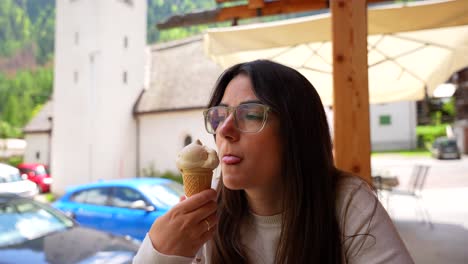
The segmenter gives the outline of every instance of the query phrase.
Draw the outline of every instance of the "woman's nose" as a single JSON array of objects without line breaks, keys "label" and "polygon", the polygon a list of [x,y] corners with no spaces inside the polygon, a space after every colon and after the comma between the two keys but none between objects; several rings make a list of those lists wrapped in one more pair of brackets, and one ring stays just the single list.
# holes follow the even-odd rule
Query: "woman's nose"
[{"label": "woman's nose", "polygon": [[234,114],[230,114],[224,121],[218,129],[217,134],[222,137],[232,141],[233,140],[237,140],[239,137],[239,132],[236,127],[235,123]]}]

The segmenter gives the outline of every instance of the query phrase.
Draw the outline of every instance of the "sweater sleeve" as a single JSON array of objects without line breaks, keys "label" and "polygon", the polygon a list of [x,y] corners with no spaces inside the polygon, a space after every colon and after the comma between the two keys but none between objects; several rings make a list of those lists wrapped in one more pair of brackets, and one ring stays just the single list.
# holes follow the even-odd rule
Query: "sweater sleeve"
[{"label": "sweater sleeve", "polygon": [[406,247],[400,237],[392,221],[386,211],[378,200],[375,194],[368,185],[360,180],[350,180],[353,182],[340,187],[341,192],[339,204],[342,204],[339,208],[340,223],[342,234],[344,256],[348,264],[367,263],[376,263],[399,264],[414,263]]},{"label": "sweater sleeve", "polygon": [[133,264],[188,264],[192,263],[193,259],[191,258],[179,256],[172,256],[163,254],[157,251],[153,246],[148,234],[147,234],[139,248],[139,249],[133,260]]}]

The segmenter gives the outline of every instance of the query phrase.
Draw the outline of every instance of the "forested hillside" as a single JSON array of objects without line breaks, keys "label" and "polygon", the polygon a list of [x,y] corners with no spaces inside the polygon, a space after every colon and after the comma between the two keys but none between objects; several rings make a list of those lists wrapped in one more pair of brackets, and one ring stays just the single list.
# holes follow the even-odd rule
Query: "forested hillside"
[{"label": "forested hillside", "polygon": [[[50,97],[53,83],[53,62],[55,15],[55,0],[0,0],[0,138],[11,137],[22,137],[22,128]],[[171,40],[185,37],[199,32],[208,26],[194,26],[187,28],[180,28],[162,31],[158,31],[155,24],[174,14],[181,14],[202,9],[211,9],[215,7],[215,0],[148,0],[148,10],[147,39],[148,43]]]},{"label": "forested hillside", "polygon": [[14,76],[7,76],[0,74],[0,138],[11,137],[20,137],[22,133],[21,129],[30,119],[33,115],[39,111],[42,106],[48,99],[52,91],[53,73],[51,67],[38,67],[33,70],[18,70]]},{"label": "forested hillside", "polygon": [[10,58],[16,55],[20,51],[24,49],[33,50],[37,64],[43,64],[50,60],[53,51],[54,37],[54,32],[55,0],[0,0],[0,55],[5,62],[5,58]]},{"label": "forested hillside", "polygon": [[215,8],[215,0],[148,0],[148,18],[147,37],[148,43],[152,43],[161,41],[165,41],[182,38],[202,31],[208,27],[205,25],[193,26],[186,28],[175,28],[175,29],[159,31],[156,27],[156,23],[161,21],[174,14],[183,14],[195,11],[196,10],[207,10]]}]

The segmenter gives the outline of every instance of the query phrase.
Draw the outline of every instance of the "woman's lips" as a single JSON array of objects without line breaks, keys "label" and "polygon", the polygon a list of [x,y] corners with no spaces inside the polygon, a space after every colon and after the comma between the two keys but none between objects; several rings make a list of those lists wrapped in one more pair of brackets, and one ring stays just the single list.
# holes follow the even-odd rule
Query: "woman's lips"
[{"label": "woman's lips", "polygon": [[234,165],[240,163],[241,160],[242,159],[236,156],[230,155],[226,155],[222,157],[222,160],[225,164],[230,165]]}]

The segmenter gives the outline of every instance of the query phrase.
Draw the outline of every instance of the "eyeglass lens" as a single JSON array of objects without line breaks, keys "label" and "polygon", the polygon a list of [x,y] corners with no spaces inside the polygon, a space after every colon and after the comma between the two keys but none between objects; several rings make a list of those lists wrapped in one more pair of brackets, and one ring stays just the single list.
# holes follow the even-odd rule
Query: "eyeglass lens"
[{"label": "eyeglass lens", "polygon": [[266,120],[266,106],[259,104],[244,104],[238,106],[235,108],[230,108],[222,106],[213,107],[208,110],[206,114],[206,125],[208,132],[213,134],[217,132],[217,130],[228,117],[231,111],[235,111],[235,124],[238,129],[243,132],[252,132],[252,133],[260,131],[263,127]]}]

